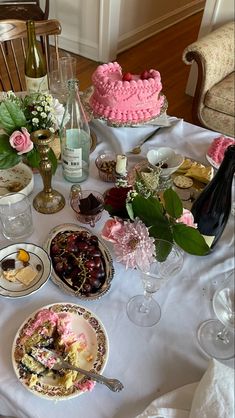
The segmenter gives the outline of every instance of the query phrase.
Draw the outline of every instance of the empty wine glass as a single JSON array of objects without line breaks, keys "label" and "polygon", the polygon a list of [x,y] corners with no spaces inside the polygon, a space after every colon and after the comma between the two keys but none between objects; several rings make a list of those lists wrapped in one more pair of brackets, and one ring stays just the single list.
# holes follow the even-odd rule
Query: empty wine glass
[{"label": "empty wine glass", "polygon": [[227,279],[225,283],[217,289],[213,297],[212,306],[213,304],[213,309],[218,319],[211,319],[204,322],[199,327],[197,335],[200,346],[205,353],[210,356],[217,359],[230,359],[235,356],[234,343],[235,308],[235,301],[234,286],[235,276],[234,278],[234,271]]},{"label": "empty wine glass", "polygon": [[161,309],[158,303],[153,299],[152,295],[161,287],[173,276],[177,274],[181,270],[183,263],[183,255],[181,250],[175,245],[165,240],[157,239],[156,242],[157,256],[160,255],[162,250],[167,252],[168,255],[165,260],[159,261],[160,257],[157,257],[150,265],[148,270],[139,269],[144,289],[144,294],[135,296],[131,298],[127,305],[127,314],[130,320],[136,324],[136,325],[148,327],[155,325],[159,322],[161,315]]}]

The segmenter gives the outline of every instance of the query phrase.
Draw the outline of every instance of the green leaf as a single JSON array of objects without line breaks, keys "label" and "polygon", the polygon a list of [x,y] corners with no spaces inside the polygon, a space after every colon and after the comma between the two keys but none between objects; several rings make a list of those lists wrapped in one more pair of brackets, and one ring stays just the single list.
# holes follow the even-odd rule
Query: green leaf
[{"label": "green leaf", "polygon": [[176,218],[180,218],[183,212],[183,207],[182,202],[177,193],[171,188],[165,191],[163,195],[164,201],[164,205],[167,213],[172,217],[178,219]]},{"label": "green leaf", "polygon": [[178,223],[180,224],[175,224],[172,226],[173,230],[173,236],[174,240],[178,246],[179,246],[185,251],[190,254],[197,255],[201,256],[207,254],[209,250],[209,248],[204,239],[198,230],[192,227],[182,224]]},{"label": "green leaf", "polygon": [[8,135],[2,134],[4,135],[0,135],[0,169],[6,169],[16,165],[17,164],[21,161],[22,157],[16,153],[14,149],[10,146],[9,139]]},{"label": "green leaf", "polygon": [[141,195],[137,195],[133,200],[132,202],[132,206],[135,217],[139,217],[145,224],[147,226],[158,225],[162,222],[166,223],[166,219],[163,213],[163,208],[160,202],[157,198],[152,197],[145,198]]},{"label": "green leaf", "polygon": [[165,223],[159,223],[159,225],[157,226],[153,226],[149,227],[149,235],[152,237],[166,240],[170,242],[173,242],[173,235],[169,225],[167,222],[163,222]]},{"label": "green leaf", "polygon": [[157,261],[162,262],[166,260],[171,251],[172,247],[172,243],[170,242],[158,240],[155,240],[156,256]]},{"label": "green leaf", "polygon": [[26,126],[27,122],[23,112],[16,103],[7,101],[3,101],[0,105],[0,127],[6,131],[10,136],[12,132]]}]

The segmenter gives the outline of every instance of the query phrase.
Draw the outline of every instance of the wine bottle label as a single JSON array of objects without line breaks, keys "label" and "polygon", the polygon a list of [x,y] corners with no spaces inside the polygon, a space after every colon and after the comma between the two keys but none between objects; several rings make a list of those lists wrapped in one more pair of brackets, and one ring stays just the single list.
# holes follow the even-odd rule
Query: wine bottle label
[{"label": "wine bottle label", "polygon": [[25,75],[26,83],[26,88],[28,93],[41,92],[47,92],[49,91],[48,84],[48,78],[46,74],[45,76],[38,78],[34,78],[26,76]]},{"label": "wine bottle label", "polygon": [[64,174],[69,177],[74,178],[78,177],[82,177],[82,149],[80,148],[74,149],[66,147],[63,150],[62,161],[63,159],[63,166]]},{"label": "wine bottle label", "polygon": [[202,234],[203,238],[204,237],[206,244],[210,247],[211,247],[215,238],[215,236],[211,236],[205,235]]}]

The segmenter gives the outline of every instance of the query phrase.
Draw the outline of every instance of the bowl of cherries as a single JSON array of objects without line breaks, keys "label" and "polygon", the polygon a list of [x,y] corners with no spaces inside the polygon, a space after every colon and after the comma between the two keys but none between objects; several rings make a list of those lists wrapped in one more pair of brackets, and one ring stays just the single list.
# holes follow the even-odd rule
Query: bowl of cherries
[{"label": "bowl of cherries", "polygon": [[98,299],[106,293],[110,289],[111,283],[114,273],[112,259],[108,250],[103,242],[99,237],[92,233],[87,229],[74,224],[64,224],[54,228],[49,234],[44,247],[50,255],[52,262],[52,280],[57,285],[65,292],[82,299],[90,299],[88,300]]}]

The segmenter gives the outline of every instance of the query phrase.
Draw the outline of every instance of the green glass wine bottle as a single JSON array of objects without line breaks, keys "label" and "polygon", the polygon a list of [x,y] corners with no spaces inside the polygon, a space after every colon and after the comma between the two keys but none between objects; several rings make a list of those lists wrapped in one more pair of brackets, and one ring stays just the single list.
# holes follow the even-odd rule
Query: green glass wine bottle
[{"label": "green glass wine bottle", "polygon": [[36,38],[35,28],[34,21],[30,20],[26,22],[27,28],[28,46],[26,54],[25,65],[25,70],[26,88],[28,93],[32,93],[40,91],[40,92],[44,92],[48,91],[48,80],[47,69],[45,59]]}]

